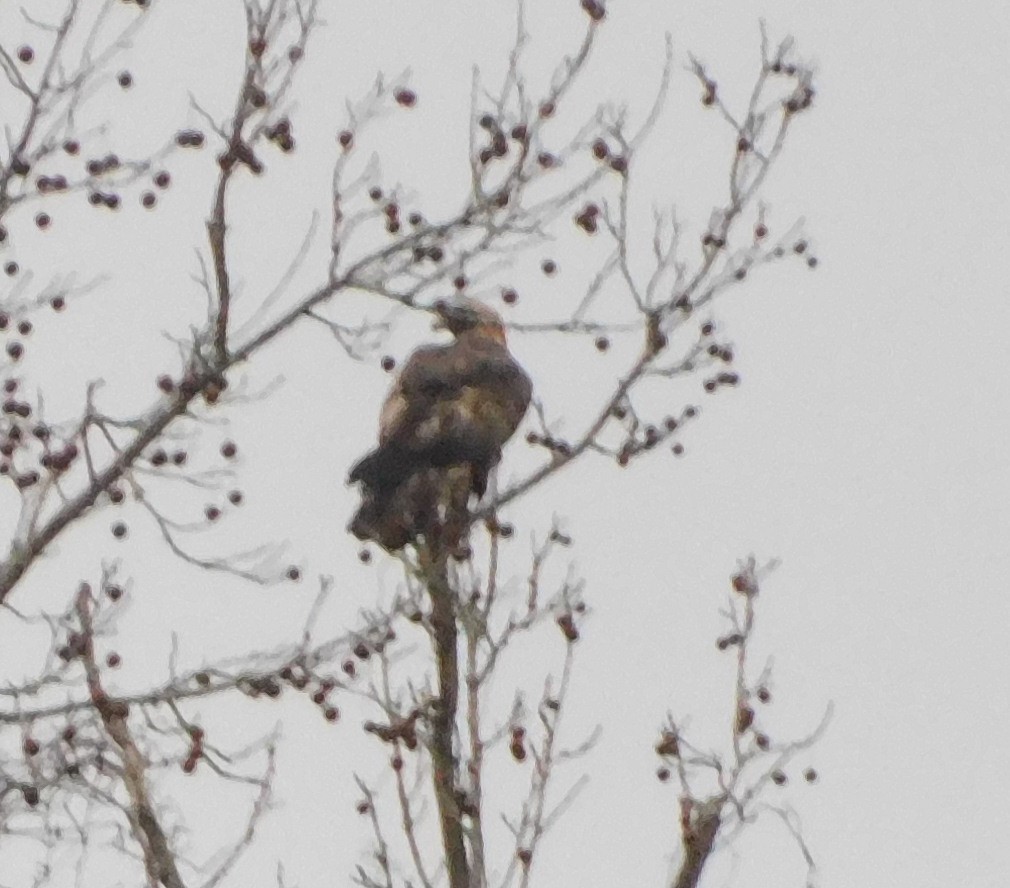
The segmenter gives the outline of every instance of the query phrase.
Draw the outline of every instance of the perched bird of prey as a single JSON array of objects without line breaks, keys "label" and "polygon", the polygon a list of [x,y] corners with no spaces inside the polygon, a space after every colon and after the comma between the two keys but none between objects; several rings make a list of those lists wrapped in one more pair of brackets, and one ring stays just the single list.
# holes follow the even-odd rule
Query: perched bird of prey
[{"label": "perched bird of prey", "polygon": [[531,380],[508,351],[504,326],[496,312],[474,299],[457,299],[436,303],[437,325],[454,335],[453,343],[420,347],[407,359],[381,409],[378,446],[352,467],[348,481],[362,485],[362,503],[348,528],[361,540],[373,540],[392,552],[453,522],[453,518],[464,520],[469,494],[484,495],[489,473],[500,460],[502,447],[514,433],[529,406],[532,390]]}]

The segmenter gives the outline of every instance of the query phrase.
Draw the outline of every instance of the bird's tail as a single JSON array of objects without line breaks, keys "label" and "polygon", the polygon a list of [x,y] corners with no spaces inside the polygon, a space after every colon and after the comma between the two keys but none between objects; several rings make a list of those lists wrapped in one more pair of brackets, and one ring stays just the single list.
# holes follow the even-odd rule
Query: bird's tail
[{"label": "bird's tail", "polygon": [[459,436],[443,439],[424,448],[405,448],[394,443],[387,443],[368,453],[351,468],[348,478],[349,483],[360,483],[377,494],[392,492],[409,477],[424,468],[441,468],[469,462],[478,467],[482,482],[475,485],[475,492],[482,497],[486,483],[487,470],[500,460],[500,450],[496,448],[489,450],[487,445],[466,437]]},{"label": "bird's tail", "polygon": [[374,491],[392,491],[409,476],[416,463],[406,451],[396,445],[386,444],[368,453],[351,468],[348,478],[348,483],[361,483],[367,488]]},{"label": "bird's tail", "polygon": [[387,497],[365,496],[347,528],[361,541],[373,541],[388,551],[394,552],[404,547],[412,538],[412,529],[406,515],[397,512]]}]

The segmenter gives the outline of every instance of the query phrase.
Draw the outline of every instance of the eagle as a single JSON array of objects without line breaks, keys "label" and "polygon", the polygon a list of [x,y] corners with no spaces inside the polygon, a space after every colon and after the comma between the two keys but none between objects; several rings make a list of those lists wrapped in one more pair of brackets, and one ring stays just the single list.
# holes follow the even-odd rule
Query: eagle
[{"label": "eagle", "polygon": [[455,338],[450,344],[421,346],[405,362],[380,411],[378,445],[350,469],[348,483],[361,486],[362,502],[348,528],[360,540],[372,540],[393,553],[423,536],[430,542],[435,535],[458,537],[465,532],[469,496],[483,497],[491,470],[499,463],[503,446],[516,430],[528,408],[532,393],[532,381],[508,350],[505,329],[500,316],[489,307],[470,297],[435,302],[436,328],[447,330]]}]

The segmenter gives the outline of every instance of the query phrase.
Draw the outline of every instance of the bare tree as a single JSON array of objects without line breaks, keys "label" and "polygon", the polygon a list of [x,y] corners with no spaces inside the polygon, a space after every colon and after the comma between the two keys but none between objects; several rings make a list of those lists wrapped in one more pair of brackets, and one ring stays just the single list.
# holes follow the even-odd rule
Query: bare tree
[{"label": "bare tree", "polygon": [[[0,447],[4,507],[16,514],[0,569],[6,639],[21,635],[38,662],[5,674],[0,692],[0,858],[25,861],[20,882],[0,872],[0,885],[99,884],[100,867],[119,860],[131,885],[225,885],[263,827],[272,794],[277,732],[225,749],[191,715],[195,703],[305,694],[331,724],[346,710],[388,752],[391,781],[380,785],[359,774],[357,805],[375,845],[353,874],[363,887],[446,884],[454,888],[532,884],[544,837],[580,791],[582,779],[557,792],[556,773],[591,750],[596,732],[570,743],[561,729],[586,606],[582,581],[556,567],[572,544],[558,523],[540,532],[525,564],[524,596],[510,590],[518,533],[507,510],[573,462],[592,458],[619,468],[663,451],[681,455],[683,429],[700,418],[696,403],[657,413],[652,393],[697,378],[709,394],[738,384],[732,345],[723,339],[709,309],[771,263],[792,259],[817,264],[798,224],[774,234],[762,191],[793,127],[814,102],[813,74],[786,40],[774,45],[763,33],[750,97],[737,108],[696,58],[688,65],[701,87],[701,111],[722,118],[728,163],[727,180],[712,183],[714,210],[700,233],[663,208],[643,233],[631,211],[640,151],[664,107],[676,63],[669,49],[650,113],[634,126],[625,110],[604,103],[580,118],[569,104],[608,22],[602,2],[582,0],[584,32],[542,89],[527,74],[529,38],[521,8],[503,82],[491,87],[474,74],[467,185],[456,212],[434,219],[414,205],[411,186],[386,183],[367,154],[383,150],[370,133],[389,114],[408,114],[420,99],[406,79],[377,78],[368,94],[348,102],[345,123],[333,133],[328,229],[318,220],[277,272],[278,283],[242,321],[235,306],[248,271],[237,258],[235,197],[269,176],[276,157],[299,151],[298,117],[310,112],[311,97],[298,94],[298,73],[312,52],[328,51],[318,0],[244,0],[243,56],[227,114],[203,107],[195,76],[191,124],[166,120],[161,146],[136,159],[107,150],[101,98],[134,85],[120,60],[163,3],[65,0],[40,12],[3,10],[0,45],[5,144],[0,153],[0,246],[7,283],[0,292],[0,325],[6,338]],[[136,521],[146,521],[187,569],[267,587],[306,579],[274,539],[256,539],[241,553],[199,543],[244,498],[231,467],[239,445],[218,435],[216,460],[194,466],[187,443],[214,440],[222,413],[240,411],[257,396],[241,377],[272,345],[321,326],[350,359],[372,358],[401,317],[429,313],[448,292],[474,292],[482,281],[500,302],[514,336],[554,337],[558,350],[590,340],[599,353],[619,347],[628,359],[579,431],[561,435],[565,405],[538,398],[522,435],[540,458],[529,474],[495,489],[465,513],[465,550],[421,540],[398,555],[403,585],[390,605],[335,633],[320,633],[319,620],[334,583],[324,576],[299,638],[192,668],[164,663],[161,679],[129,689],[112,678],[122,659],[115,649],[125,601],[136,597],[123,547]],[[59,246],[61,215],[88,204],[98,226],[129,201],[154,211],[168,189],[186,189],[170,170],[185,152],[203,152],[217,161],[208,194],[196,285],[206,295],[207,315],[175,343],[179,362],[152,379],[150,403],[137,414],[108,405],[96,378],[76,407],[37,380],[62,357],[32,343],[35,325],[112,286],[131,255],[115,255],[108,278],[81,280]],[[765,802],[765,786],[784,783],[786,765],[820,733],[786,744],[769,739],[755,708],[771,699],[767,671],[753,675],[748,657],[762,571],[751,558],[734,573],[728,632],[717,643],[739,661],[728,749],[723,755],[694,747],[681,719],[670,716],[657,743],[659,778],[680,787],[680,856],[670,885],[697,886],[713,850],[764,812],[782,817],[814,875],[813,858],[787,808]],[[561,253],[574,238],[592,238],[598,258],[588,285],[553,317],[524,319],[509,266],[549,244]],[[172,776],[181,770],[212,792],[211,781],[248,788],[248,807],[228,846],[208,863],[184,854],[185,799],[171,796]],[[525,644],[549,654],[552,625],[564,644],[535,701],[516,691],[504,712],[490,687],[504,660]],[[66,595],[42,594],[38,579],[73,532],[86,525],[108,526],[110,551],[66,568],[77,579]],[[519,808],[502,807],[485,762],[505,747],[529,783]],[[174,506],[187,496],[204,498],[202,521],[179,521]],[[36,234],[49,238],[36,268],[25,265],[18,252]],[[643,241],[652,249],[647,271],[632,258]],[[396,306],[398,314],[344,309],[350,305]],[[553,278],[559,260],[542,256],[539,272]],[[361,561],[390,557],[365,548]]]}]

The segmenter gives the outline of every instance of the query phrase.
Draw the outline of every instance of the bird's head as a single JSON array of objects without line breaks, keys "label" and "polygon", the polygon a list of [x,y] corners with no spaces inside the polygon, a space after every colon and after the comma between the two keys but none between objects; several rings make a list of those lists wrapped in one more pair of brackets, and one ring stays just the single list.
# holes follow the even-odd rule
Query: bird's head
[{"label": "bird's head", "polygon": [[466,334],[491,339],[503,345],[507,342],[504,325],[500,317],[494,310],[475,299],[469,298],[459,298],[451,300],[438,300],[433,307],[436,318],[435,329],[445,329],[457,337]]}]

